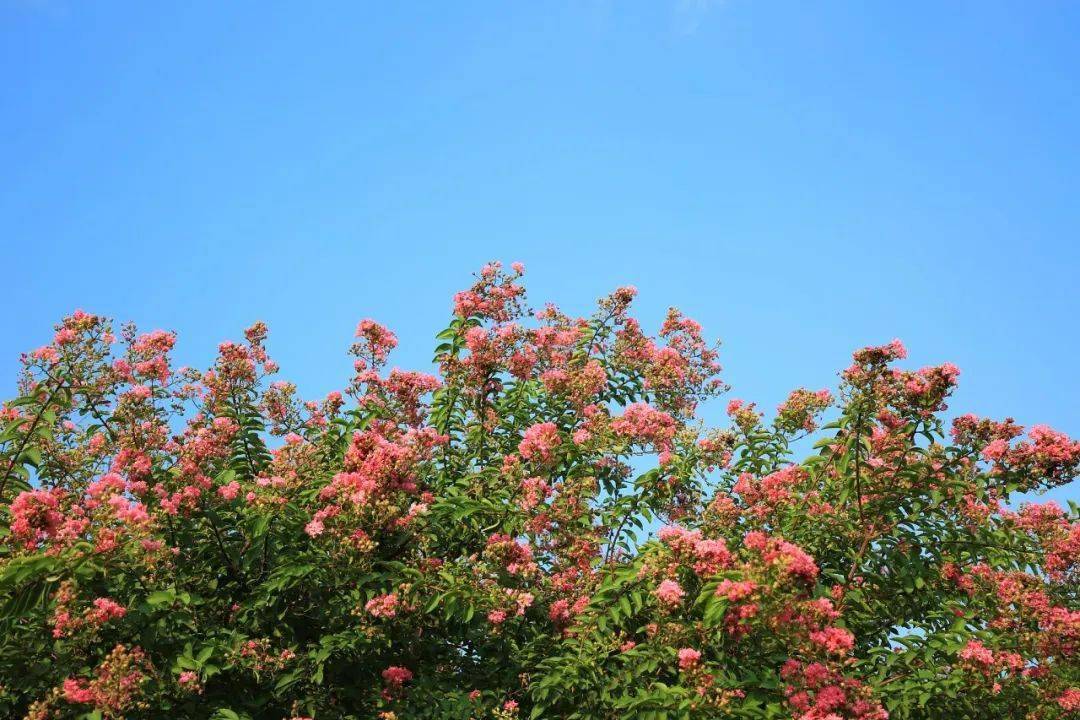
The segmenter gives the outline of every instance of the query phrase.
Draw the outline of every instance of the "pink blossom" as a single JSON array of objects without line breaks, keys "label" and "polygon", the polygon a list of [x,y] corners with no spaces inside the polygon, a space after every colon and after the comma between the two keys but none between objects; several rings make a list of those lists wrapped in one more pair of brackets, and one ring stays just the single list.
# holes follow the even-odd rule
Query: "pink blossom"
[{"label": "pink blossom", "polygon": [[550,421],[533,425],[526,430],[518,447],[520,455],[527,460],[535,458],[544,462],[549,461],[555,448],[561,443],[557,426]]},{"label": "pink blossom", "polygon": [[697,666],[701,657],[701,653],[697,650],[690,648],[681,648],[678,652],[678,664],[680,669],[687,670]]},{"label": "pink blossom", "polygon": [[811,641],[831,654],[842,656],[854,648],[854,636],[846,629],[835,627],[828,627],[822,630],[811,632],[809,637]]},{"label": "pink blossom", "polygon": [[365,610],[375,617],[384,618],[392,618],[397,615],[398,599],[397,594],[390,593],[374,597],[366,602],[365,606]]},{"label": "pink blossom", "polygon": [[999,438],[992,441],[982,450],[982,456],[986,459],[992,461],[997,461],[1002,459],[1009,449],[1009,445],[1007,441]]},{"label": "pink blossom", "polygon": [[58,489],[50,490],[39,489],[24,491],[15,497],[9,508],[11,518],[10,529],[14,538],[23,542],[27,548],[33,547],[39,542],[53,537],[61,524],[62,516],[59,510],[59,503],[62,492]]},{"label": "pink blossom", "polygon": [[390,666],[383,670],[381,674],[388,686],[399,687],[413,678],[413,674],[409,669],[399,666]]},{"label": "pink blossom", "polygon": [[84,704],[93,702],[95,694],[86,681],[79,679],[69,678],[64,680],[62,688],[64,698],[70,703],[77,704]]},{"label": "pink blossom", "polygon": [[100,597],[93,600],[93,609],[88,613],[87,618],[89,622],[100,625],[113,619],[123,618],[127,611],[125,608],[109,598]]},{"label": "pink blossom", "polygon": [[678,582],[668,579],[661,582],[655,590],[653,594],[664,604],[670,607],[678,605],[682,600],[685,595],[685,592]]},{"label": "pink blossom", "polygon": [[673,417],[667,413],[653,408],[645,403],[635,403],[626,407],[622,416],[613,420],[611,424],[612,430],[622,436],[638,442],[646,442],[654,444],[661,448],[669,448],[677,429],[677,424]]},{"label": "pink blossom", "polygon": [[1057,704],[1064,710],[1069,711],[1080,710],[1080,688],[1073,687],[1064,691],[1056,700]]},{"label": "pink blossom", "polygon": [[724,579],[716,586],[715,595],[719,597],[724,597],[730,601],[737,602],[745,599],[753,595],[758,588],[757,583],[751,580],[739,581],[735,581],[728,579]]},{"label": "pink blossom", "polygon": [[959,653],[960,659],[984,666],[990,666],[994,664],[994,653],[978,640],[969,640],[965,646]]},{"label": "pink blossom", "polygon": [[240,483],[236,481],[232,481],[219,487],[218,490],[219,495],[224,499],[228,501],[232,501],[239,495],[241,488]]}]

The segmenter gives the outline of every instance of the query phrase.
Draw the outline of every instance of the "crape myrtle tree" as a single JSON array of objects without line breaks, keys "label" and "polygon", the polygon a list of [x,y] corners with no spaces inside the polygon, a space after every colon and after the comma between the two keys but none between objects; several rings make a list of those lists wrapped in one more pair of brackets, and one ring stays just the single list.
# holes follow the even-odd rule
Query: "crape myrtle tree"
[{"label": "crape myrtle tree", "polygon": [[654,337],[628,314],[635,290],[619,288],[588,318],[526,308],[520,268],[492,263],[453,302],[453,320],[437,337],[436,375],[387,368],[396,337],[373,320],[360,321],[352,347],[356,372],[342,392],[303,402],[267,354],[265,325],[249,327],[242,342],[224,342],[209,370],[172,368],[173,333],[114,330],[107,319],[78,311],[58,324],[52,342],[26,355],[19,397],[3,405],[0,444],[0,716],[16,718],[416,719],[427,718],[797,718],[803,720],[931,718],[1068,718],[1080,711],[1079,527],[1076,505],[1008,504],[1011,493],[1047,490],[1073,481],[1080,460],[1080,444],[1051,429],[961,415],[947,427],[941,416],[959,373],[951,364],[908,371],[900,342],[857,350],[835,393],[797,389],[769,418],[748,401],[728,401],[729,427],[707,430],[695,416],[701,401],[724,392],[716,352],[696,323],[672,309]]}]

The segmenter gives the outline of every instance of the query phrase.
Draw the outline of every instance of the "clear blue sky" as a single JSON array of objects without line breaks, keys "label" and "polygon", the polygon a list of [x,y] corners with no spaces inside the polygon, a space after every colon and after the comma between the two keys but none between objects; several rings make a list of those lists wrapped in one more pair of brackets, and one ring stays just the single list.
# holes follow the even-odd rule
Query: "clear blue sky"
[{"label": "clear blue sky", "polygon": [[370,315],[394,327],[402,341],[398,364],[426,368],[434,334],[446,324],[450,295],[488,258],[525,261],[535,305],[550,299],[577,313],[615,285],[636,284],[641,316],[654,322],[674,303],[723,340],[726,376],[738,395],[772,407],[794,386],[832,386],[854,347],[902,337],[916,365],[952,360],[964,371],[952,409],[1040,422],[1080,435],[1077,382],[1080,149],[1080,3],[1025,0],[885,3],[724,0],[356,3],[195,2],[175,3],[0,0],[0,224],[6,304],[0,320],[0,370],[6,395],[13,389],[19,352],[46,342],[52,322],[75,307],[181,333],[180,361],[205,366],[217,344],[258,318],[270,323],[272,352],[307,396],[324,393],[348,377],[347,349],[356,320]]}]

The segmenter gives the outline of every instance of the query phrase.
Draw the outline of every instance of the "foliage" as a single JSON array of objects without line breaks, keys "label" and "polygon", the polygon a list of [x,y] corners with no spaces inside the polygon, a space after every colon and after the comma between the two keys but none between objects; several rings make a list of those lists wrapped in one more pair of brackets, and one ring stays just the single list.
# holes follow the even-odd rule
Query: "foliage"
[{"label": "foliage", "polygon": [[[633,288],[618,289],[589,318],[526,310],[520,269],[491,264],[455,299],[453,321],[437,338],[437,376],[386,368],[395,335],[368,319],[357,328],[354,377],[343,392],[303,403],[266,353],[264,325],[250,327],[243,343],[224,343],[207,371],[171,368],[172,334],[123,328],[118,339],[105,318],[78,312],[62,321],[51,343],[25,356],[20,397],[4,405],[0,453],[0,712],[6,717],[49,718],[597,718],[1065,718],[1080,709],[1077,507],[1032,504],[1010,511],[1009,494],[1064,485],[1076,476],[1080,445],[1054,430],[962,416],[947,431],[941,418],[959,372],[949,364],[912,371],[895,368],[905,353],[899,342],[857,351],[836,392],[796,390],[769,421],[752,403],[729,402],[730,428],[705,431],[696,415],[700,402],[725,391],[715,353],[696,324],[673,309],[654,338],[628,314]],[[796,463],[793,448],[812,446],[810,457]]]}]

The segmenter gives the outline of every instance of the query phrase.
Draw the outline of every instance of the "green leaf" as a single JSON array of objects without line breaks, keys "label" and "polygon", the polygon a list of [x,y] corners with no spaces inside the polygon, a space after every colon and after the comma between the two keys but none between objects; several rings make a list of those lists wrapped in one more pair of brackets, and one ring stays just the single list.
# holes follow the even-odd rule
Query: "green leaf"
[{"label": "green leaf", "polygon": [[171,604],[176,601],[177,596],[175,589],[168,589],[164,590],[159,590],[151,592],[147,597],[146,602],[152,606]]}]

